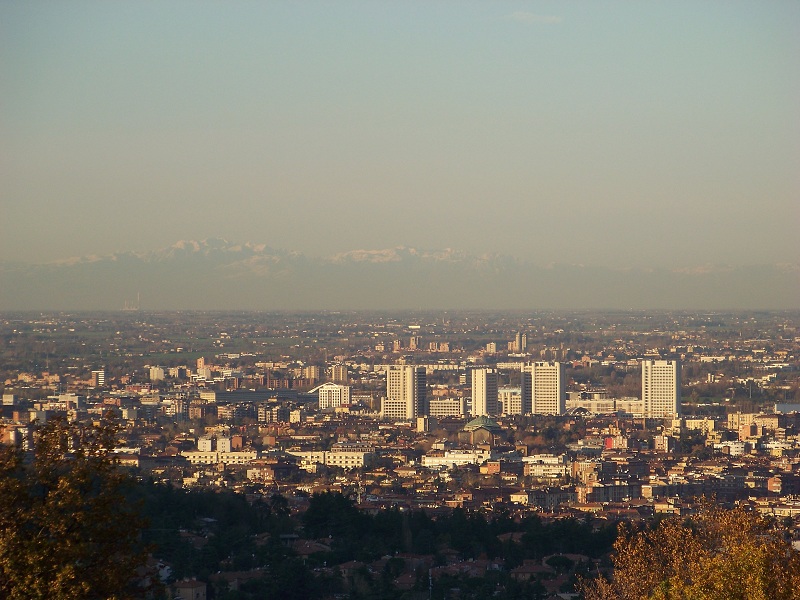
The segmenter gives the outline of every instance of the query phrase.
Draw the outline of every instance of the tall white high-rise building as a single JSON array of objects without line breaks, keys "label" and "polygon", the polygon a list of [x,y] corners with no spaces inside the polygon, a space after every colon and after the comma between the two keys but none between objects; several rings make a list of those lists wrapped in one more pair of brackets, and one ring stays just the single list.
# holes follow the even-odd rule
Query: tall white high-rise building
[{"label": "tall white high-rise building", "polygon": [[498,375],[496,370],[489,368],[478,368],[471,371],[472,407],[471,414],[474,416],[485,416],[498,414]]},{"label": "tall white high-rise building", "polygon": [[318,388],[318,401],[320,410],[325,410],[351,404],[351,387],[346,385],[339,385],[334,383],[328,382]]},{"label": "tall white high-rise building", "polygon": [[660,418],[680,414],[681,406],[681,366],[679,360],[642,360],[642,395],[644,416],[648,418]]},{"label": "tall white high-rise building", "polygon": [[383,401],[382,410],[383,418],[408,420],[415,419],[419,416],[427,416],[429,412],[427,401],[426,376],[426,368],[404,365],[390,365],[387,371],[387,383],[386,396]]},{"label": "tall white high-rise building", "polygon": [[525,413],[555,415],[564,414],[566,401],[565,374],[565,364],[558,362],[535,362],[523,367],[521,382],[521,396],[522,408]]}]

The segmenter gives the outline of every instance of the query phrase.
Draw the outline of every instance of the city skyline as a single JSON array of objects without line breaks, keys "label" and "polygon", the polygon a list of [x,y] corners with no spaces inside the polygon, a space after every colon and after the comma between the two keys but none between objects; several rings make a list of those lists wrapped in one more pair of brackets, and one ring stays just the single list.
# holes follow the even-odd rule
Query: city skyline
[{"label": "city skyline", "polygon": [[[0,213],[7,225],[0,239],[2,262],[42,264],[74,257],[151,251],[183,241],[221,237],[318,257],[399,247],[458,250],[472,256],[503,255],[536,265],[577,264],[606,269],[693,269],[710,265],[744,266],[800,263],[798,194],[800,77],[798,71],[800,7],[794,3],[585,3],[255,3],[201,4],[76,2],[64,4],[5,2],[0,7],[0,83],[3,87]],[[115,307],[138,290],[119,290]]]},{"label": "city skyline", "polygon": [[[698,582],[727,599],[731,583],[747,582],[746,597],[791,597],[800,569],[800,311],[683,312],[457,311],[436,312],[322,311],[318,312],[146,311],[2,313],[0,448],[4,462],[1,511],[4,597],[66,597],[145,597],[156,576],[172,597],[225,597],[237,581],[240,600],[307,598],[330,600],[349,595],[380,598],[558,599],[582,588],[574,583],[592,571],[619,583],[617,558],[626,531],[647,531],[662,537],[635,542],[632,581],[657,586],[636,596],[649,597],[666,588],[652,576],[641,577],[642,547],[653,545],[652,564],[662,561],[678,526],[684,527],[693,555],[676,559],[679,580]],[[745,553],[795,579],[741,576]],[[725,539],[708,552],[695,543],[710,532]],[[707,523],[703,509],[721,516],[704,531],[690,528]],[[727,566],[717,560],[738,550]],[[766,557],[755,544],[773,548]]]}]

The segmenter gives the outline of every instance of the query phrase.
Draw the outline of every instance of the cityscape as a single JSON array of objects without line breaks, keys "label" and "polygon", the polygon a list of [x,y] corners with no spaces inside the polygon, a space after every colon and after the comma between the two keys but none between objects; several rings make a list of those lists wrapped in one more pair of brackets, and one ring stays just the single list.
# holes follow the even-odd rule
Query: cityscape
[{"label": "cityscape", "polygon": [[800,2],[555,2],[551,0],[178,2],[133,0],[49,2],[0,1],[0,532],[0,600],[800,600]]},{"label": "cityscape", "polygon": [[[800,542],[800,314],[794,312],[568,312],[490,313],[478,311],[383,313],[194,313],[148,312],[133,309],[104,315],[3,313],[0,332],[3,342],[3,444],[32,450],[38,428],[55,419],[84,423],[110,418],[119,424],[115,460],[139,480],[187,493],[235,494],[254,507],[284,501],[287,521],[320,509],[314,503],[333,494],[363,514],[404,513],[444,522],[456,512],[519,524],[497,535],[501,547],[472,554],[445,535],[427,541],[424,550],[413,540],[384,557],[337,548],[337,538],[310,534],[313,529],[284,523],[280,536],[286,556],[301,557],[309,578],[328,581],[336,597],[380,595],[367,583],[381,578],[389,597],[459,596],[454,590],[493,573],[496,589],[544,598],[570,597],[580,574],[606,570],[608,545],[582,551],[572,545],[547,555],[523,553],[524,523],[534,516],[541,525],[591,522],[594,535],[620,522],[641,522],[668,515],[688,517],[710,497],[721,506],[742,507],[784,523],[796,549]],[[267,558],[237,559],[239,549],[253,550],[263,532],[253,530],[211,564],[188,558],[220,536],[210,515],[196,514],[174,537],[191,542],[177,561],[174,546],[155,547],[152,556],[174,593],[241,598],[274,567]]]}]

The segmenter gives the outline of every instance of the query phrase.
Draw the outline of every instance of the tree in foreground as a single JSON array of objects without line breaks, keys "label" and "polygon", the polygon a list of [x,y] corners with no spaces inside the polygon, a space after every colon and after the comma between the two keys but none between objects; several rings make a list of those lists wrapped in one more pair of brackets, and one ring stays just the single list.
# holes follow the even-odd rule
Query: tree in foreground
[{"label": "tree in foreground", "polygon": [[677,518],[666,519],[653,528],[622,527],[614,547],[614,571],[611,581],[601,578],[580,583],[585,600],[639,600],[643,599],[728,600],[800,600],[800,553],[794,550],[775,524],[740,507],[731,511],[709,504],[687,522]]},{"label": "tree in foreground", "polygon": [[112,451],[115,445],[117,429],[111,423],[77,424],[54,418],[38,429],[33,453],[26,453],[10,447],[0,448],[0,597],[12,599],[38,599],[79,600],[93,598],[122,599],[136,596],[142,591],[135,588],[136,570],[146,562],[146,552],[138,546],[139,533],[143,523],[126,501],[124,491],[129,479],[118,467]]}]

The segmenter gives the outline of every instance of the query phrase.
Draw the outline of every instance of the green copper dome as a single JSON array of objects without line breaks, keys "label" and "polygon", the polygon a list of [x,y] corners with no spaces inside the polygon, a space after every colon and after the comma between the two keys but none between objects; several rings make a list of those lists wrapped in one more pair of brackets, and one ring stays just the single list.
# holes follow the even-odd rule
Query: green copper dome
[{"label": "green copper dome", "polygon": [[483,428],[494,431],[498,431],[502,429],[495,421],[486,416],[479,416],[465,425],[463,429],[465,431],[473,431],[480,428]]}]

